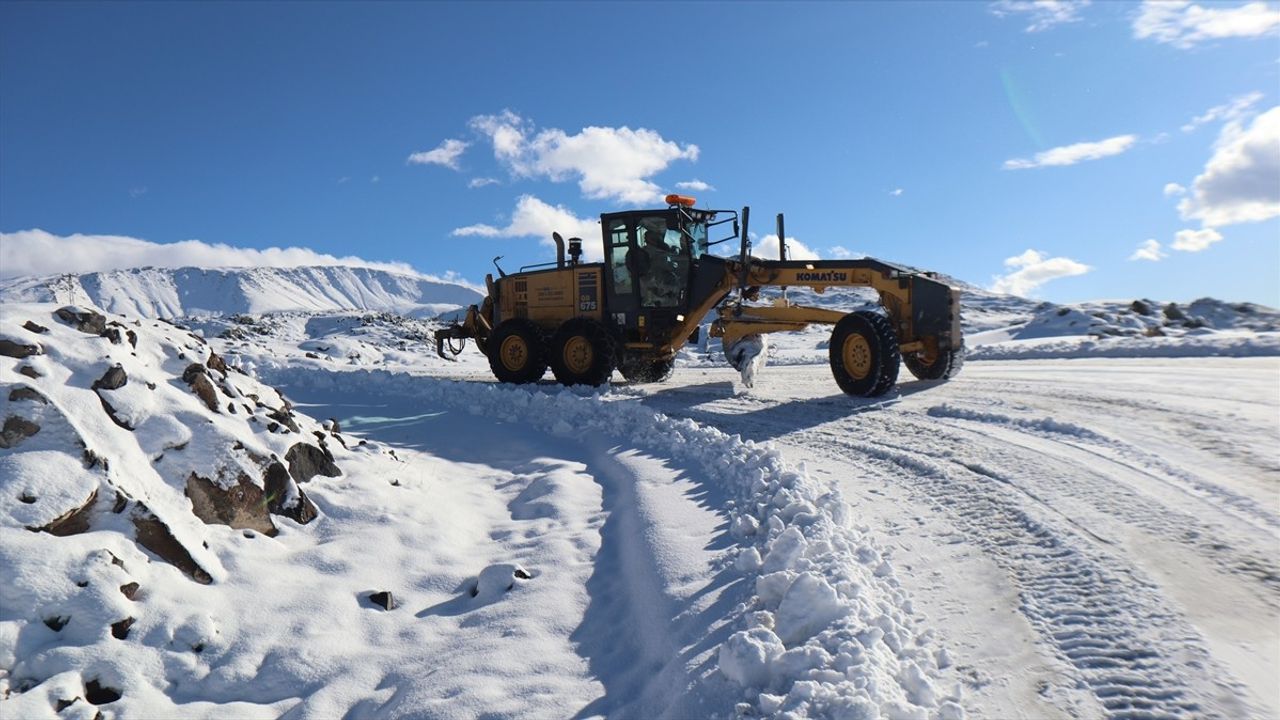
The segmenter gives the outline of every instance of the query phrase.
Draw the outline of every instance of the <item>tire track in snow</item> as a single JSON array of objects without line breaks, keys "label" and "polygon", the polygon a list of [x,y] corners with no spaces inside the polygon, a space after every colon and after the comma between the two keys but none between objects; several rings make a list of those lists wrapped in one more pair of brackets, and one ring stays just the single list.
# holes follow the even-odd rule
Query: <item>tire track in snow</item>
[{"label": "tire track in snow", "polygon": [[[874,467],[887,483],[906,483],[956,520],[957,526],[1011,576],[1020,590],[1022,612],[1043,637],[1076,671],[1110,718],[1225,717],[1249,713],[1244,707],[1220,711],[1224,694],[1240,694],[1214,663],[1197,631],[1168,606],[1158,588],[1128,564],[1100,550],[1074,528],[1046,522],[1026,510],[1025,491],[1006,480],[1009,471],[980,472],[953,457],[950,448],[972,445],[975,433],[961,433],[923,415],[877,413],[874,424],[846,418],[813,426],[810,419],[797,423],[804,435],[795,439],[810,448],[821,447],[843,461],[864,470]],[[766,424],[751,418],[660,402],[664,413],[693,419],[750,437],[776,437],[776,412]],[[1014,471],[1039,477],[1055,475],[1054,466],[1028,466],[1023,458]],[[708,398],[718,409],[735,401]],[[1151,649],[1183,648],[1176,655]],[[986,439],[983,450],[1000,446]],[[806,413],[806,403],[798,403],[797,413]]]}]

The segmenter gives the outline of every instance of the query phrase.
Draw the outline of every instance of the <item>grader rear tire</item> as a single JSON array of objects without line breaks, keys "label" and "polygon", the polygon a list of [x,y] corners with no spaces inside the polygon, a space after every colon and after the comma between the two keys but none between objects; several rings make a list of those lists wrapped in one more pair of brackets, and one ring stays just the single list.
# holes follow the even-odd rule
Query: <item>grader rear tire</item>
[{"label": "grader rear tire", "polygon": [[663,382],[672,376],[674,368],[674,358],[662,360],[635,360],[621,363],[619,369],[624,378],[632,384],[657,383]]},{"label": "grader rear tire", "polygon": [[544,375],[547,368],[546,353],[541,331],[535,324],[525,318],[513,318],[500,323],[489,338],[486,344],[489,351],[489,362],[492,372],[499,381],[517,384],[536,382]]},{"label": "grader rear tire", "polygon": [[552,338],[550,362],[553,373],[560,383],[567,386],[576,385],[600,386],[609,379],[615,367],[615,353],[613,341],[607,329],[599,322],[584,318],[574,318],[563,323]]},{"label": "grader rear tire", "polygon": [[829,347],[829,360],[835,381],[846,394],[862,397],[876,397],[884,394],[896,383],[901,359],[896,335],[888,318],[877,313],[861,311],[847,314],[835,325]]},{"label": "grader rear tire", "polygon": [[960,348],[943,353],[938,353],[932,362],[926,363],[924,359],[916,354],[908,354],[903,357],[904,363],[913,376],[920,380],[944,380],[952,378],[958,374],[963,364],[964,350],[963,344]]}]

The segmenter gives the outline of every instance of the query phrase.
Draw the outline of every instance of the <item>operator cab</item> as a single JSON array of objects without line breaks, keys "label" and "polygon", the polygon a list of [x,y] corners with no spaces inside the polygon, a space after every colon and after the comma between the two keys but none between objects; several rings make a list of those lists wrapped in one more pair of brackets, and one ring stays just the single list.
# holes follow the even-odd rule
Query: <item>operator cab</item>
[{"label": "operator cab", "polygon": [[606,267],[605,286],[612,323],[621,330],[626,342],[645,342],[652,338],[668,338],[671,327],[684,320],[684,316],[697,305],[696,278],[712,269],[703,267],[714,263],[716,273],[722,273],[721,260],[708,254],[708,228],[715,223],[716,211],[693,209],[694,199],[676,195],[668,195],[668,209],[631,211],[601,215]]}]

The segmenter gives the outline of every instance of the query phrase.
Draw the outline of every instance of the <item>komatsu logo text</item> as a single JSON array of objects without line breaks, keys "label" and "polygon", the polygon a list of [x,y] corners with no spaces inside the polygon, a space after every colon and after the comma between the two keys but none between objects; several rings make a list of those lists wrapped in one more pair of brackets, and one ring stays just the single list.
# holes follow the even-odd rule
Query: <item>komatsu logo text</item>
[{"label": "komatsu logo text", "polygon": [[824,272],[797,272],[797,281],[808,282],[831,283],[841,283],[848,282],[848,274],[845,272],[828,271]]}]

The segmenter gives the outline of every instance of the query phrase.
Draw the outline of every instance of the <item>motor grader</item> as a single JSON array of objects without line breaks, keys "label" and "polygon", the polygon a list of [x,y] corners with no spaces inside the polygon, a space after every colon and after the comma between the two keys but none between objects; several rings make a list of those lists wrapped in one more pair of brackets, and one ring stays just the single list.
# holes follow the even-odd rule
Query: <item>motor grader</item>
[{"label": "motor grader", "polygon": [[[761,348],[757,337],[765,333],[800,330],[817,323],[833,325],[828,357],[837,385],[850,396],[881,396],[896,383],[901,362],[920,380],[946,379],[958,372],[963,352],[959,293],[932,274],[868,258],[845,260],[787,260],[783,216],[778,214],[779,259],[752,257],[747,229],[751,211],[697,209],[693,197],[668,195],[666,209],[602,213],[603,262],[582,262],[582,239],[565,240],[556,232],[557,261],[506,274],[494,260],[500,277],[486,276],[487,295],[480,305],[470,305],[463,320],[436,332],[437,352],[448,360],[456,356],[470,338],[487,357],[493,373],[502,382],[528,383],[540,380],[549,366],[560,384],[599,386],[617,369],[630,383],[659,382],[670,376],[678,349],[696,338],[704,317],[716,312],[708,334],[722,338],[726,358],[741,370],[754,359],[743,348]],[[866,287],[878,293],[881,309],[850,312],[791,304],[786,295],[787,287],[808,287],[819,293],[833,287]],[[711,253],[713,245],[738,240],[737,257],[724,257]],[[781,288],[772,303],[761,302],[760,289]],[[730,231],[728,236],[711,242],[709,236]]]}]

